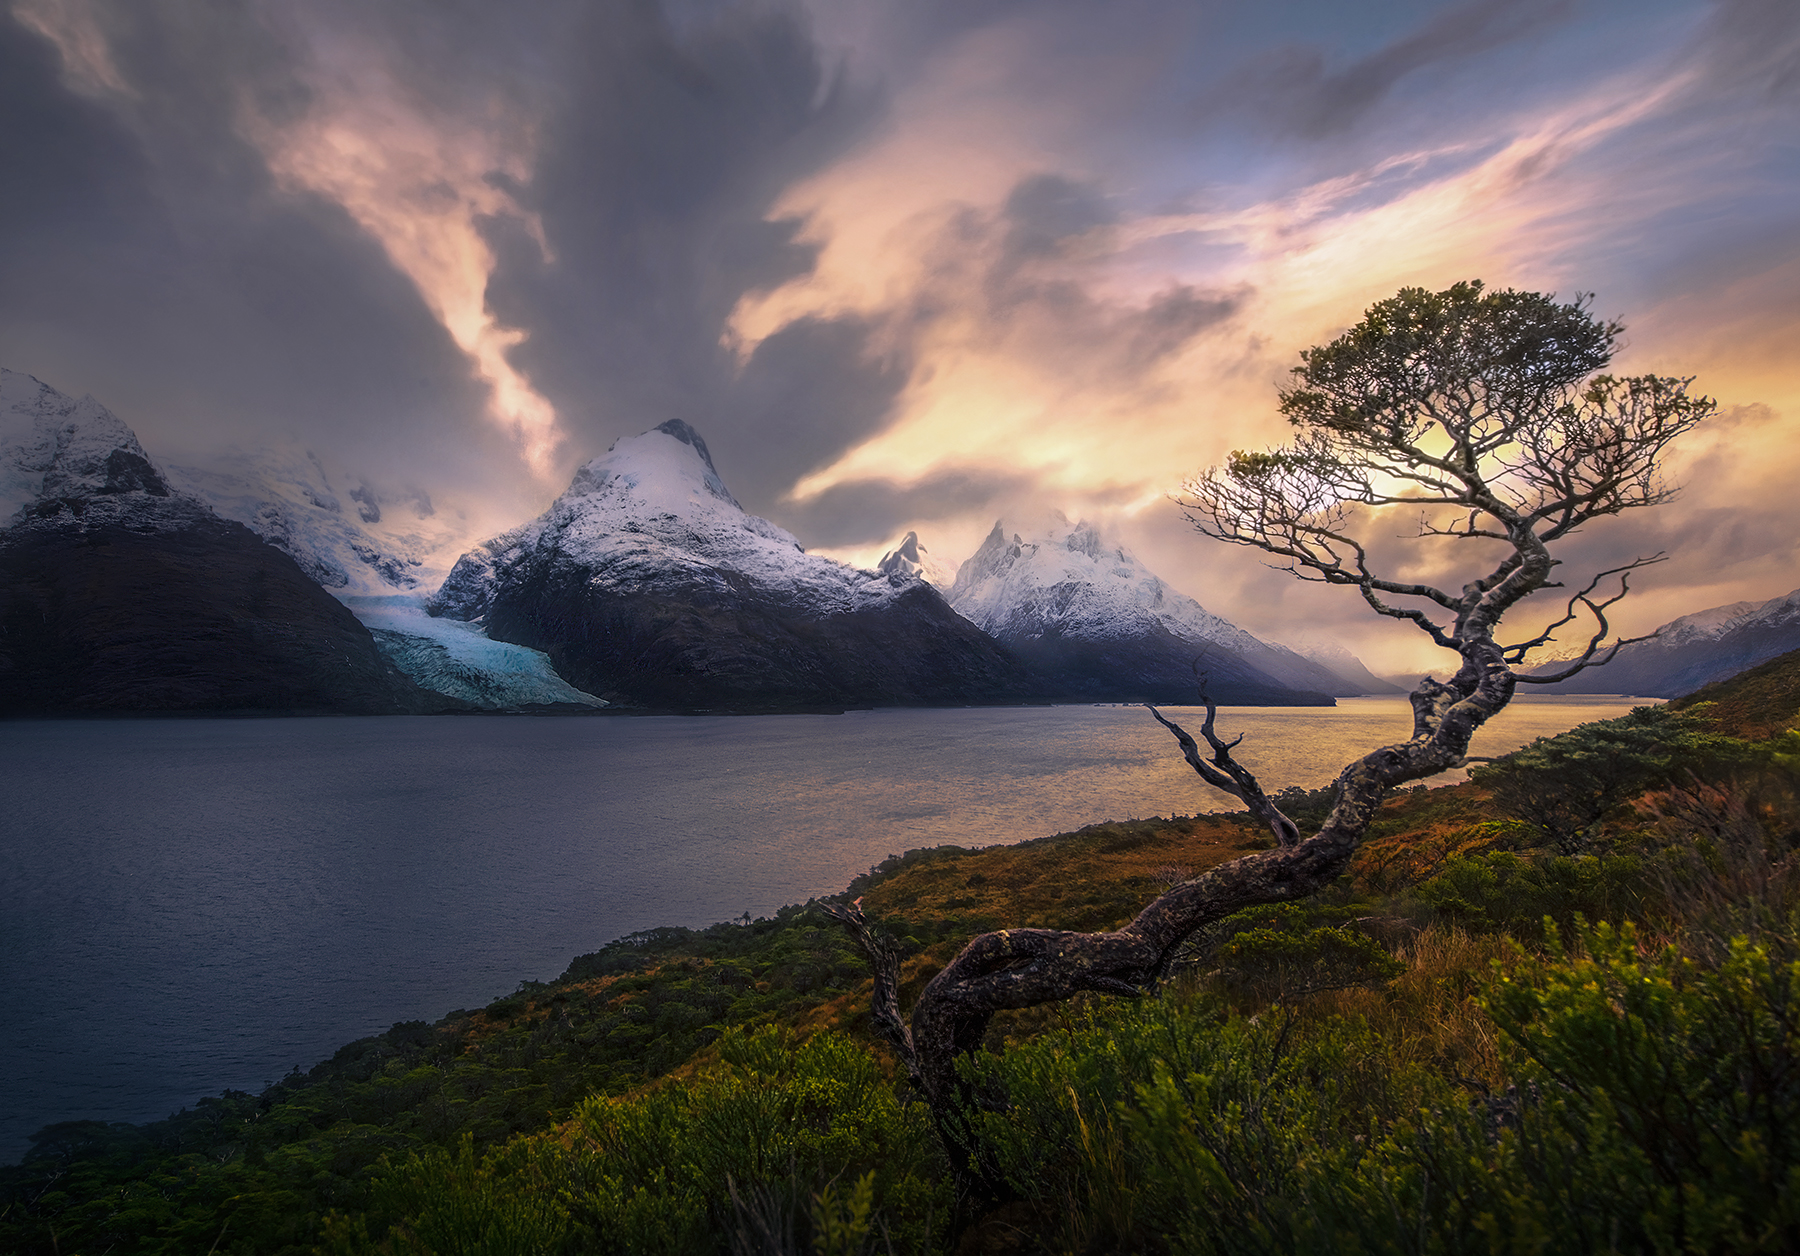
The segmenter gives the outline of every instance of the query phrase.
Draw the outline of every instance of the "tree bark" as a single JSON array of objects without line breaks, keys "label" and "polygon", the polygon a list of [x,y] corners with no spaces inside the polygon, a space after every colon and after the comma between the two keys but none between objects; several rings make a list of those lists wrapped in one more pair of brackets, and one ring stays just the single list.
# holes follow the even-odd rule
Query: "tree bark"
[{"label": "tree bark", "polygon": [[1203,763],[1191,736],[1150,708],[1176,734],[1189,761],[1207,781],[1238,796],[1273,831],[1277,848],[1244,856],[1167,890],[1118,931],[1091,933],[1045,929],[1006,929],[977,936],[924,988],[907,1023],[899,1012],[899,955],[855,904],[825,906],[857,939],[876,970],[873,1009],[876,1026],[900,1057],[930,1107],[951,1165],[964,1185],[997,1187],[966,1116],[973,1097],[956,1061],[978,1049],[994,1013],[1060,1001],[1084,991],[1131,997],[1144,993],[1167,975],[1176,952],[1197,930],[1245,908],[1301,899],[1320,892],[1344,871],[1390,788],[1461,765],[1474,731],[1509,702],[1516,682],[1498,646],[1489,638],[1463,643],[1463,666],[1447,684],[1427,678],[1411,696],[1415,730],[1409,740],[1380,748],[1347,765],[1337,778],[1335,805],[1318,833],[1302,840],[1292,822],[1264,797],[1253,776],[1230,759],[1230,747],[1212,733],[1214,709],[1209,701],[1205,734],[1214,752],[1211,764]]}]

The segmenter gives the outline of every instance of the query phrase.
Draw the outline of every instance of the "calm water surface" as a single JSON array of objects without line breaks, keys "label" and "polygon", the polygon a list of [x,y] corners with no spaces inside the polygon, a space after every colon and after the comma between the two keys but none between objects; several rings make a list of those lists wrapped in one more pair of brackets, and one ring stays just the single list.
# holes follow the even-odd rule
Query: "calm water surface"
[{"label": "calm water surface", "polygon": [[[28,1134],[53,1119],[151,1120],[224,1087],[252,1090],[391,1023],[483,1004],[528,980],[556,977],[572,957],[635,930],[666,924],[701,925],[834,892],[886,855],[922,846],[1008,842],[1106,821],[1227,808],[1181,761],[1171,737],[1135,706],[925,710],[752,718],[380,719],[0,723],[0,987],[8,1003],[0,1043],[0,1162],[16,1159]],[[1410,731],[1404,699],[1347,699],[1335,709],[1228,709],[1220,718],[1266,786],[1326,784],[1349,758]],[[1622,714],[1632,701],[1584,698],[1519,700],[1479,735],[1473,753],[1495,754],[1582,721]]]}]

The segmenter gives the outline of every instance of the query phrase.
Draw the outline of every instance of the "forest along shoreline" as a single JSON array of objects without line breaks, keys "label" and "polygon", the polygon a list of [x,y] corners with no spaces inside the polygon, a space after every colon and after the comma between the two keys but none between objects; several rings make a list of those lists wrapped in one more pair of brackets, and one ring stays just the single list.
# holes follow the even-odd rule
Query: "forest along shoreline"
[{"label": "forest along shoreline", "polygon": [[[208,1251],[226,1224],[243,1251],[384,1250],[392,1234],[424,1232],[436,1190],[531,1201],[532,1159],[607,1142],[610,1114],[716,1101],[732,1077],[756,1076],[773,1095],[809,1067],[874,1090],[893,1129],[863,1131],[830,1173],[809,1159],[825,1144],[788,1141],[779,1178],[795,1182],[791,1224],[824,1226],[831,1208],[932,1246],[953,1212],[929,1143],[916,1138],[893,1064],[870,1030],[868,967],[850,936],[808,902],[753,921],[643,931],[576,958],[556,981],[527,983],[488,1004],[360,1039],[256,1095],[229,1090],[151,1124],[69,1121],[41,1129],[23,1163],[0,1170],[0,1250],[30,1252],[167,1241]],[[1616,968],[1621,936],[1676,938],[1706,921],[1750,919],[1730,903],[1760,866],[1764,932],[1792,951],[1776,917],[1793,908],[1767,871],[1791,850],[1800,817],[1800,651],[1693,695],[1537,742],[1454,785],[1401,791],[1388,800],[1351,873],[1319,899],[1231,918],[1196,941],[1162,998],[1139,1002],[1099,998],[997,1017],[987,1038],[1018,1065],[1055,1070],[1043,1053],[1091,1051],[1090,1030],[1127,1045],[1152,1032],[1182,1038],[1198,1015],[1220,1042],[1282,1025],[1274,1053],[1339,1050],[1346,1015],[1376,1036],[1357,1049],[1381,1056],[1383,1033],[1407,1036],[1410,1065],[1380,1080],[1384,1103],[1459,1095],[1499,1124],[1516,1119],[1519,1066],[1494,1028],[1491,965],[1518,971],[1611,946]],[[916,850],[886,861],[844,889],[901,949],[903,1005],[972,935],[1005,926],[1097,930],[1120,925],[1164,887],[1270,842],[1247,812],[1106,823],[1013,845]],[[1019,1197],[993,1216],[960,1219],[964,1250],[998,1250],[1000,1229],[1036,1234],[1044,1247],[1135,1243],[1165,1201],[1124,1199],[1126,1177],[1107,1185],[1098,1158],[1123,1156],[1129,1122],[1151,1120],[1130,1087],[1163,1083],[1125,1071],[1090,1095],[1072,1074],[1061,1098],[1014,1072],[1008,1084],[1042,1166],[1010,1165]],[[744,1191],[707,1196],[703,1164],[684,1203],[643,1182],[614,1184],[641,1199],[636,1223],[609,1186],[579,1206],[540,1200],[526,1208],[547,1252],[595,1238],[629,1246],[633,1224],[660,1226],[744,1208]],[[1672,856],[1671,826],[1714,823],[1713,845],[1736,889]],[[1768,839],[1766,851],[1733,850],[1725,827],[1700,815],[1709,799]],[[1286,790],[1277,801],[1304,830],[1324,819],[1330,791]],[[1602,782],[1582,775],[1599,747],[1609,772]],[[1562,811],[1520,801],[1562,798]]]}]

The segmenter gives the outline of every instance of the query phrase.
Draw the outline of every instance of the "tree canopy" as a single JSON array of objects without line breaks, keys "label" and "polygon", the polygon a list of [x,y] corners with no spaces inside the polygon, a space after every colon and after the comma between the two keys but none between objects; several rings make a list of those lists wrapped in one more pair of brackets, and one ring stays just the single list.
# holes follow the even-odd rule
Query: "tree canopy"
[{"label": "tree canopy", "polygon": [[[1242,452],[1188,484],[1182,503],[1198,531],[1217,540],[1263,550],[1299,579],[1356,587],[1376,614],[1412,622],[1446,650],[1488,637],[1506,612],[1531,593],[1575,584],[1555,579],[1553,547],[1595,519],[1666,502],[1675,491],[1660,467],[1669,444],[1714,412],[1712,399],[1689,395],[1690,380],[1649,375],[1623,379],[1599,373],[1610,361],[1623,325],[1593,318],[1585,296],[1563,304],[1546,294],[1486,289],[1475,280],[1436,293],[1412,287],[1370,308],[1363,320],[1330,344],[1302,351],[1296,386],[1280,392],[1280,410],[1300,433],[1290,445],[1270,451]],[[1400,509],[1415,511],[1419,538],[1449,538],[1463,546],[1467,579],[1447,588],[1398,578],[1375,569],[1367,529],[1373,517]],[[1654,553],[1588,576],[1568,599],[1564,615],[1543,630],[1502,645],[1502,660],[1514,665],[1585,611],[1592,617],[1592,634],[1573,668],[1543,677],[1516,676],[1529,684],[1561,679],[1598,658],[1608,629],[1605,610],[1625,594],[1629,572],[1665,557]],[[1597,592],[1616,576],[1617,594]]]}]

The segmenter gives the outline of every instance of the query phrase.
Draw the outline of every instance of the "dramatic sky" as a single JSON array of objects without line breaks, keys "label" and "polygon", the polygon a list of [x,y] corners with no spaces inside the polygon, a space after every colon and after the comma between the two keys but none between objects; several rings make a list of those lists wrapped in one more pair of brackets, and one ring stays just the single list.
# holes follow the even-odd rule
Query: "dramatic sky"
[{"label": "dramatic sky", "polygon": [[1287,642],[1342,641],[1385,668],[1427,664],[1400,626],[1369,624],[1350,593],[1298,585],[1191,533],[1165,495],[1228,451],[1283,439],[1274,397],[1301,348],[1329,339],[1403,284],[1442,287],[1463,278],[1593,299],[1630,327],[1617,369],[1697,376],[1722,417],[1679,458],[1680,504],[1591,530],[1571,565],[1666,549],[1674,559],[1645,576],[1627,627],[1800,584],[1800,5],[1788,0],[663,0],[0,0],[0,363],[108,404],[166,461],[293,436],[379,483],[484,505],[484,527],[528,518],[613,439],[679,416],[702,430],[737,497],[822,551],[866,562],[907,527],[952,562],[969,554],[996,518],[1057,509],[1101,520],[1175,585],[1252,630]]}]

